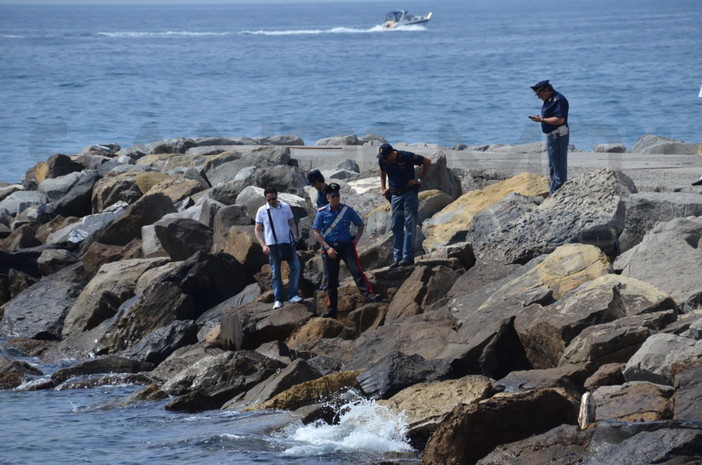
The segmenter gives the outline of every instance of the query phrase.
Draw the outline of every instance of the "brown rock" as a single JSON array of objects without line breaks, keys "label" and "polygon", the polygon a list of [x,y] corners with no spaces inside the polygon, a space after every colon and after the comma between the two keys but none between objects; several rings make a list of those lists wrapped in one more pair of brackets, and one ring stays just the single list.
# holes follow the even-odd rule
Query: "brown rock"
[{"label": "brown rock", "polygon": [[294,410],[304,406],[335,399],[350,389],[359,389],[356,379],[359,373],[358,371],[344,371],[335,373],[314,380],[299,384],[277,395],[270,400],[258,405],[252,407],[251,410],[271,409]]},{"label": "brown rock", "polygon": [[293,348],[297,348],[303,346],[309,346],[314,344],[325,338],[335,338],[341,334],[344,329],[344,325],[337,319],[323,318],[312,318],[295,330],[285,342],[288,347]]},{"label": "brown rock", "polygon": [[584,386],[586,390],[591,392],[602,386],[613,385],[619,385],[625,382],[623,371],[626,365],[623,363],[609,363],[611,364],[606,364],[599,367],[596,372],[586,379]]},{"label": "brown rock", "polygon": [[419,383],[404,389],[387,400],[378,400],[378,404],[386,406],[395,414],[404,416],[409,429],[408,435],[414,447],[422,449],[430,436],[444,419],[454,408],[461,404],[472,404],[489,397],[493,392],[492,384],[489,378],[479,375],[470,375],[459,379]]},{"label": "brown rock", "polygon": [[640,421],[648,422],[673,418],[673,403],[672,398],[674,391],[672,387],[645,382],[635,381],[616,386],[603,386],[598,388],[591,394],[596,406],[596,421],[604,420],[627,421],[631,422]]},{"label": "brown rock", "polygon": [[454,465],[475,463],[499,445],[521,440],[536,434],[543,433],[562,424],[575,424],[577,420],[577,411],[572,400],[557,390],[547,390],[496,396],[477,404],[461,405],[455,408],[428,441],[422,461],[422,465]]},{"label": "brown rock", "polygon": [[405,317],[420,314],[430,305],[445,296],[459,276],[455,271],[445,266],[438,266],[433,268],[418,265],[400,288],[390,304],[386,318],[386,322]]},{"label": "brown rock", "polygon": [[124,246],[118,245],[112,245],[95,242],[91,243],[87,250],[81,258],[82,262],[87,274],[93,276],[98,272],[101,266],[105,264],[122,260],[131,259],[142,258],[141,240],[135,239]]}]

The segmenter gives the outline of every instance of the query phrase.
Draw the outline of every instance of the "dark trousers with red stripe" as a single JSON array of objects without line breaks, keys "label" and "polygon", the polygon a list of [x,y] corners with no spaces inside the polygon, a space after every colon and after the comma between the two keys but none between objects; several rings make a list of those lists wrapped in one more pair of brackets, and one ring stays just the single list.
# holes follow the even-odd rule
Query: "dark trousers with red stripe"
[{"label": "dark trousers with red stripe", "polygon": [[327,255],[328,279],[328,285],[327,292],[329,300],[329,310],[336,312],[338,303],[339,274],[341,261],[345,263],[355,282],[362,295],[366,298],[374,292],[371,285],[364,273],[357,254],[355,241],[342,242],[330,243],[337,253],[334,259]]}]

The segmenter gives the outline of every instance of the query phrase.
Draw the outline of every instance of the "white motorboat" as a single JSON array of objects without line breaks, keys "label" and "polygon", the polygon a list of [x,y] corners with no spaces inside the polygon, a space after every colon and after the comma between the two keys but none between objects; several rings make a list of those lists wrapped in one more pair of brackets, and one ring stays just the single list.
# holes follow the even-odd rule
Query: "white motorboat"
[{"label": "white motorboat", "polygon": [[431,12],[424,16],[419,16],[411,15],[403,10],[389,12],[386,16],[383,26],[385,28],[392,29],[403,26],[418,25],[425,24],[433,17]]}]

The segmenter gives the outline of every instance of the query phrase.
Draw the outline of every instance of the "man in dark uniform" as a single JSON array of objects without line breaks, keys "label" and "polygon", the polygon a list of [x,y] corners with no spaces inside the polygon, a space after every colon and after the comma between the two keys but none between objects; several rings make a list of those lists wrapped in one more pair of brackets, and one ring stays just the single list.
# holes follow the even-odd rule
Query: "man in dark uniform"
[{"label": "man in dark uniform", "polygon": [[311,171],[307,175],[307,179],[310,186],[314,187],[317,191],[316,205],[318,209],[329,203],[326,197],[325,190],[327,185],[325,179],[320,170],[316,169]]},{"label": "man in dark uniform", "polygon": [[[311,171],[307,174],[307,179],[310,186],[314,187],[317,191],[316,205],[317,209],[323,207],[329,203],[325,192],[327,185],[325,179],[320,170],[316,169]],[[328,285],[328,268],[327,259],[328,259],[326,251],[322,248],[321,252],[323,269],[323,278],[318,290],[326,290]]]},{"label": "man in dark uniform", "polygon": [[[325,206],[318,209],[313,226],[313,234],[327,254],[328,278],[328,285],[327,290],[329,301],[328,311],[322,316],[332,318],[337,317],[339,276],[340,264],[343,259],[358,288],[367,302],[376,302],[380,297],[374,292],[367,278],[363,272],[356,250],[356,241],[363,235],[364,223],[356,211],[349,206],[341,203],[340,198],[340,185],[331,182],[326,189],[326,195],[329,203]],[[353,223],[357,228],[356,237],[352,235],[350,227]]]},{"label": "man in dark uniform", "polygon": [[[384,196],[389,196],[391,204],[392,218],[391,228],[394,238],[392,267],[413,265],[415,256],[415,244],[418,209],[419,204],[418,193],[422,180],[428,172],[431,162],[428,158],[406,151],[397,151],[388,143],[380,145],[378,156],[380,171],[381,191]],[[415,177],[415,166],[422,166],[423,170],[419,177]],[[389,186],[385,185],[387,179]]]},{"label": "man in dark uniform", "polygon": [[541,124],[542,132],[547,135],[547,147],[549,162],[550,188],[550,195],[554,194],[567,180],[567,153],[569,142],[569,135],[568,118],[569,104],[566,98],[554,89],[547,79],[538,83],[531,87],[538,97],[544,102],[541,109],[541,115],[532,115],[528,117],[533,121]]}]

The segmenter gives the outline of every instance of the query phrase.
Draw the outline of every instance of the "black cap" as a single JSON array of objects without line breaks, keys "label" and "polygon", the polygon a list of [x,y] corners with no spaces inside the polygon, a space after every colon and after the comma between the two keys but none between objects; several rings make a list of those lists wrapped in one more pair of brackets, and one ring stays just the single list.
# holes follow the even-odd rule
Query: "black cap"
[{"label": "black cap", "polygon": [[336,183],[329,183],[324,190],[325,195],[332,194],[332,193],[337,194],[339,193],[340,189],[340,185]]},{"label": "black cap", "polygon": [[308,183],[311,185],[315,182],[324,182],[325,180],[321,172],[317,169],[315,169],[308,173],[307,176]]},{"label": "black cap", "polygon": [[539,92],[540,90],[552,88],[549,82],[549,80],[544,80],[539,82],[532,86],[531,85],[531,89],[535,92]]},{"label": "black cap", "polygon": [[378,159],[384,159],[388,157],[394,150],[394,149],[390,144],[386,143],[384,143],[379,147],[378,154]]}]

